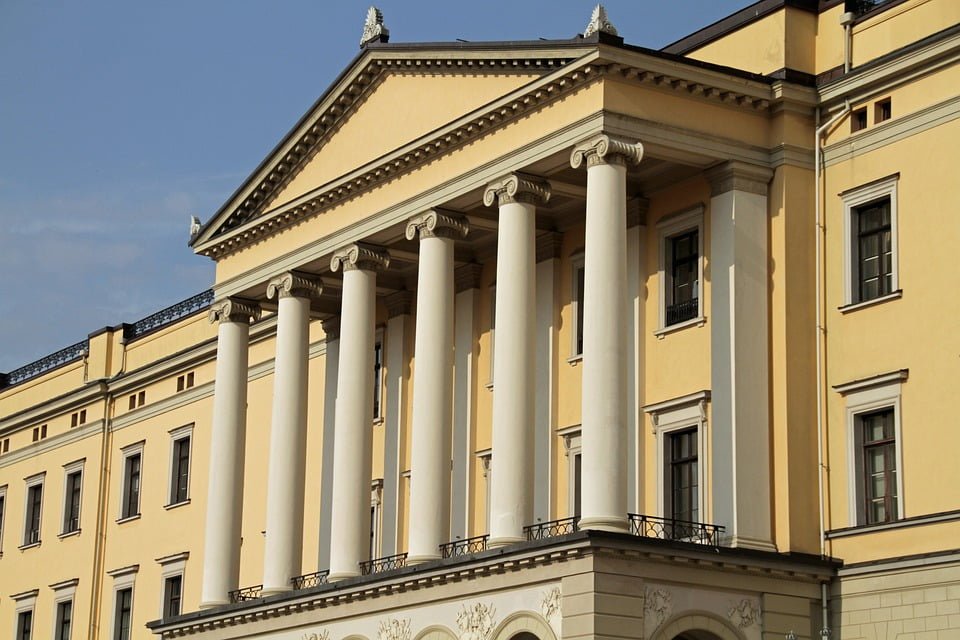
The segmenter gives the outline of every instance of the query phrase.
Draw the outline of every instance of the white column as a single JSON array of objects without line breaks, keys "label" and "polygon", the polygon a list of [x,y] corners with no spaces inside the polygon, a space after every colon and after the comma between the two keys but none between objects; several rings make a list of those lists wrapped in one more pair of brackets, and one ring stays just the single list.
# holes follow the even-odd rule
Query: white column
[{"label": "white column", "polygon": [[548,200],[550,192],[548,183],[519,174],[511,174],[489,184],[484,194],[484,203],[488,206],[499,204],[494,369],[491,500],[490,507],[490,546],[501,546],[523,540],[523,526],[531,524],[533,512],[533,442],[534,426],[536,293],[535,286],[535,203]]},{"label": "white column", "polygon": [[769,306],[767,188],[773,173],[768,168],[732,161],[707,172],[712,187],[710,212],[711,336],[711,379],[712,521],[725,527],[731,546],[773,550],[770,503],[769,398],[768,352],[770,341],[768,321]]},{"label": "white column", "polygon": [[333,581],[359,575],[359,562],[367,560],[370,531],[370,498],[373,401],[373,366],[375,331],[376,273],[389,264],[389,255],[366,245],[353,244],[335,252],[331,260],[332,271],[343,270],[340,347],[335,421],[336,431],[334,445],[330,572],[329,579]]},{"label": "white column", "polygon": [[324,382],[323,431],[321,469],[319,538],[318,545],[318,570],[328,569],[330,565],[330,550],[331,518],[333,495],[333,463],[335,435],[335,415],[339,358],[339,342],[340,320],[338,316],[322,321],[326,344]]},{"label": "white column", "polygon": [[476,342],[474,316],[478,297],[479,279],[482,268],[480,264],[470,263],[459,267],[455,273],[455,302],[454,393],[453,401],[454,421],[452,444],[453,451],[451,517],[451,539],[462,539],[468,537],[470,516],[471,470],[472,457],[471,439],[475,401],[474,388],[476,359],[474,351]]},{"label": "white column", "polygon": [[413,564],[440,558],[439,545],[449,540],[450,507],[454,297],[454,238],[467,235],[466,221],[437,210],[432,210],[411,218],[406,229],[406,239],[420,238],[414,364],[410,520],[409,563]]},{"label": "white column", "polygon": [[555,335],[557,324],[558,307],[555,303],[558,265],[562,238],[562,234],[550,232],[537,238],[536,286],[535,415],[534,456],[534,499],[533,522],[551,520],[551,474],[554,434],[554,411],[557,388],[555,365],[556,342]]},{"label": "white column", "polygon": [[407,338],[414,293],[402,289],[384,298],[388,317],[385,335],[384,365],[386,370],[384,400],[384,450],[380,550],[380,555],[387,556],[399,553],[401,484],[402,465],[406,462],[403,455],[405,449],[408,417],[409,355],[407,347]]},{"label": "white column", "polygon": [[308,367],[310,299],[321,294],[322,288],[320,282],[304,274],[290,271],[270,280],[267,289],[267,299],[278,298],[278,311],[271,433],[268,469],[266,534],[264,556],[263,594],[268,595],[291,590],[291,579],[301,573],[306,452]]},{"label": "white column", "polygon": [[259,318],[260,310],[257,302],[229,297],[214,304],[210,311],[210,320],[219,322],[209,470],[201,608],[217,607],[229,602],[229,592],[238,588],[239,575],[245,444],[249,327],[251,321]]},{"label": "white column", "polygon": [[627,528],[627,334],[630,323],[626,265],[626,166],[628,162],[639,163],[643,153],[642,145],[623,142],[604,135],[598,135],[577,145],[571,154],[571,166],[577,169],[586,159],[587,169],[587,187],[584,265],[584,317],[581,438],[582,450],[581,528],[624,532]]}]

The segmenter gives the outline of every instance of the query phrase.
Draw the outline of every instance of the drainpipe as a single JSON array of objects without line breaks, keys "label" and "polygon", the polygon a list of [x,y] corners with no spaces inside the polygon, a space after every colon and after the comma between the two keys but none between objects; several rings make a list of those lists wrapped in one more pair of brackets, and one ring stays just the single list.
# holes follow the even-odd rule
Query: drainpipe
[{"label": "drainpipe", "polygon": [[822,625],[820,632],[821,640],[828,640],[832,633],[831,629],[829,627],[828,594],[828,587],[826,582],[821,583],[821,603]]},{"label": "drainpipe", "polygon": [[101,432],[101,443],[99,473],[97,493],[97,510],[94,537],[94,557],[92,565],[90,612],[88,634],[89,640],[96,640],[100,635],[99,631],[102,606],[102,580],[105,555],[106,533],[108,510],[107,500],[110,472],[110,452],[112,415],[115,407],[113,395],[110,391],[107,378],[98,382],[103,398],[103,424]]},{"label": "drainpipe", "polygon": [[816,375],[817,397],[816,403],[817,417],[817,452],[820,552],[822,557],[826,555],[825,542],[825,523],[824,474],[826,470],[824,462],[824,385],[825,377],[823,351],[825,329],[823,316],[825,303],[822,279],[825,268],[823,264],[824,258],[823,246],[825,227],[823,223],[821,201],[822,197],[821,180],[822,151],[821,146],[823,134],[851,112],[850,99],[845,102],[844,109],[822,125],[820,125],[820,109],[816,110],[815,153],[815,215],[816,249]]},{"label": "drainpipe", "polygon": [[852,12],[847,12],[841,15],[840,23],[844,30],[844,73],[849,73],[852,65],[852,28],[856,15]]}]

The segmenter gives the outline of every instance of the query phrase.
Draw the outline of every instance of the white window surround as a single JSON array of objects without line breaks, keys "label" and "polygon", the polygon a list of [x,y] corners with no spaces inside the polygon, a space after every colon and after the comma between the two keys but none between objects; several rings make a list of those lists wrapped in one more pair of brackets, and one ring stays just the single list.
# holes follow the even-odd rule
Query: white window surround
[{"label": "white window surround", "polygon": [[[843,203],[843,266],[844,294],[842,310],[852,310],[854,305],[866,305],[900,297],[900,288],[898,276],[898,233],[897,196],[899,173],[892,175],[846,191],[839,194]],[[868,300],[860,300],[857,291],[859,253],[853,223],[857,208],[887,197],[890,201],[891,231],[891,258],[892,280],[890,293]]]},{"label": "white window surround", "polygon": [[480,468],[484,479],[485,489],[485,512],[485,520],[486,532],[490,532],[491,485],[491,477],[492,449],[488,448],[483,450],[476,451],[475,456],[480,464]]},{"label": "white window surround", "polygon": [[20,548],[26,548],[40,545],[42,540],[42,535],[40,536],[36,542],[28,542],[26,539],[26,526],[29,513],[29,493],[31,488],[38,485],[41,485],[41,505],[39,523],[39,533],[42,534],[43,515],[43,504],[47,497],[46,492],[45,479],[46,471],[25,478],[24,482],[25,488],[25,495],[24,508],[22,544]]},{"label": "white window surround", "polygon": [[155,559],[160,566],[161,570],[161,582],[159,606],[159,617],[163,619],[165,610],[166,590],[166,583],[168,579],[179,575],[181,578],[181,602],[183,586],[185,582],[184,578],[186,563],[189,557],[189,552],[186,551],[170,555]]},{"label": "white window surround", "polygon": [[650,415],[656,444],[657,514],[661,517],[668,517],[665,512],[666,504],[665,496],[670,489],[666,462],[668,437],[672,433],[692,428],[697,428],[699,502],[698,509],[702,521],[709,521],[706,509],[706,494],[708,473],[706,456],[707,430],[707,404],[710,398],[710,391],[704,390],[660,402],[643,406],[644,412]]},{"label": "white window surround", "polygon": [[119,591],[129,588],[131,592],[130,604],[131,618],[132,623],[136,592],[135,587],[135,581],[139,568],[139,564],[134,564],[106,572],[108,576],[114,578],[112,591],[113,595],[112,602],[113,605],[110,611],[111,622],[109,639],[116,638],[116,633],[117,605],[118,605],[117,596]]},{"label": "white window surround", "polygon": [[[664,216],[657,223],[659,261],[658,266],[658,328],[652,333],[661,339],[665,334],[693,325],[702,326],[706,320],[704,313],[704,281],[703,277],[704,255],[704,205],[699,204]],[[698,312],[695,318],[667,326],[666,321],[667,291],[668,284],[667,243],[671,238],[694,229],[698,230],[698,280],[699,284],[698,301]]]},{"label": "white window surround", "polygon": [[[59,604],[67,602],[71,602],[72,606],[75,598],[76,589],[79,582],[79,578],[74,578],[49,585],[50,589],[53,590],[53,628],[55,635],[58,631],[59,613]],[[71,637],[79,637],[79,634],[74,634],[74,626],[73,622],[74,618],[75,608],[72,607],[71,616]]]},{"label": "white window surround", "polygon": [[567,512],[568,516],[573,516],[575,512],[575,500],[576,496],[575,475],[575,457],[582,455],[581,425],[578,424],[558,430],[556,434],[563,438],[565,453],[567,459],[568,471],[568,507]]},{"label": "white window surround", "polygon": [[32,590],[11,595],[10,597],[14,602],[13,628],[10,638],[16,638],[19,629],[20,617],[21,613],[31,612],[31,624],[33,631],[30,636],[37,637],[36,628],[36,623],[35,608],[39,589],[32,589]]},{"label": "white window surround", "polygon": [[64,471],[63,492],[61,504],[61,529],[59,537],[75,535],[80,534],[80,527],[73,531],[65,531],[66,520],[68,505],[68,480],[71,474],[76,473],[80,473],[80,503],[77,516],[79,520],[83,507],[83,493],[84,471],[85,458],[70,463],[64,466]]},{"label": "white window surround", "polygon": [[582,359],[582,349],[578,349],[577,339],[579,334],[582,334],[582,328],[579,321],[580,311],[580,307],[583,302],[583,293],[580,289],[577,275],[579,270],[584,269],[585,265],[584,251],[581,248],[570,256],[571,264],[570,274],[571,280],[570,292],[571,308],[571,327],[570,356],[567,363],[575,364]]},{"label": "white window surround", "polygon": [[[121,484],[119,493],[120,499],[118,514],[118,522],[122,522],[135,519],[140,517],[142,510],[142,496],[144,472],[144,458],[143,453],[145,446],[145,440],[141,440],[121,448],[120,480]],[[138,500],[136,513],[124,517],[124,505],[127,495],[127,484],[128,480],[126,470],[127,461],[130,457],[140,454],[140,471]]]},{"label": "white window surround", "polygon": [[382,523],[382,514],[383,492],[384,482],[382,478],[378,478],[371,482],[371,499],[372,519],[372,545],[373,553],[371,559],[381,557]]},{"label": "white window surround", "polygon": [[385,375],[385,356],[386,358],[385,328],[381,326],[376,328],[375,337],[375,345],[380,345],[380,355],[381,365],[375,377],[374,382],[375,393],[377,398],[373,420],[376,423],[382,423],[384,419],[385,413],[384,403],[385,397],[384,389],[386,376]]},{"label": "white window surround", "polygon": [[7,485],[2,485],[0,488],[0,500],[2,500],[2,509],[0,509],[0,558],[2,558],[3,552],[3,538],[6,524],[8,507],[9,506],[6,499],[7,493]]},{"label": "white window surround", "polygon": [[[194,424],[192,423],[169,431],[170,439],[170,445],[167,478],[168,479],[166,508],[172,508],[190,503],[191,488],[193,476],[192,468],[193,462],[193,446],[194,442],[193,437]],[[176,458],[176,444],[185,438],[190,438],[188,463],[187,484],[187,496],[185,500],[178,502],[173,502],[172,489],[174,477]],[[141,474],[142,472],[142,457],[141,459]]]},{"label": "white window surround", "polygon": [[[861,499],[864,495],[863,474],[862,438],[860,433],[858,416],[881,409],[892,408],[894,412],[895,450],[897,477],[897,520],[906,517],[904,501],[901,414],[901,397],[902,385],[908,378],[909,370],[903,369],[834,386],[834,390],[845,397],[845,417],[847,437],[848,512],[849,526],[866,526],[866,513]],[[888,523],[877,523],[881,526]]]}]

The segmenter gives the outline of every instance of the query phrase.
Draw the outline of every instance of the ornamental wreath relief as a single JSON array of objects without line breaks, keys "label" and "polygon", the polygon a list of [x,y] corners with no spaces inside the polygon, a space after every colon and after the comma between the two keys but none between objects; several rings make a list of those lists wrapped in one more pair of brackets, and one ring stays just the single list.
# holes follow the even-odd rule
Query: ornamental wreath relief
[{"label": "ornamental wreath relief", "polygon": [[399,620],[395,618],[388,620],[382,620],[379,624],[378,640],[411,640],[411,623],[409,618]]},{"label": "ornamental wreath relief", "polygon": [[476,603],[472,605],[463,605],[463,609],[457,616],[457,624],[461,631],[460,640],[486,640],[494,629],[496,612],[494,606],[481,603]]}]

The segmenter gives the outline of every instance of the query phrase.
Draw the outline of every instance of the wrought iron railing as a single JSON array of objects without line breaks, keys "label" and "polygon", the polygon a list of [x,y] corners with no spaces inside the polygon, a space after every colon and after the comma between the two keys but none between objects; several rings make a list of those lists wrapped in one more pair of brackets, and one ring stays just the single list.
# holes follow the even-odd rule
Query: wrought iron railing
[{"label": "wrought iron railing", "polygon": [[295,590],[305,589],[318,586],[322,584],[328,584],[329,569],[308,574],[297,576],[291,579],[292,587]]},{"label": "wrought iron railing", "polygon": [[556,520],[537,523],[533,525],[525,526],[523,530],[528,541],[541,540],[568,534],[578,531],[580,518],[579,516],[565,518]]},{"label": "wrought iron railing", "polygon": [[483,535],[457,540],[442,544],[440,546],[441,553],[443,558],[452,558],[485,551],[487,547],[487,542],[489,535]]},{"label": "wrought iron railing", "polygon": [[243,588],[229,592],[228,596],[230,603],[237,603],[259,599],[262,595],[262,590],[263,584]]},{"label": "wrought iron railing", "polygon": [[53,353],[5,374],[0,373],[0,388],[14,385],[40,375],[65,364],[81,358],[88,353],[89,340],[84,340]]},{"label": "wrought iron railing", "polygon": [[211,289],[200,293],[150,315],[136,322],[124,326],[124,338],[128,340],[133,339],[186,317],[211,305],[214,299],[214,293]]},{"label": "wrought iron railing", "polygon": [[724,526],[696,522],[663,518],[637,514],[628,514],[631,533],[637,536],[667,540],[680,541],[713,546],[719,546],[721,534],[724,530]]},{"label": "wrought iron railing", "polygon": [[407,554],[404,553],[360,562],[361,575],[369,575],[386,572],[404,567],[406,564]]},{"label": "wrought iron railing", "polygon": [[676,303],[666,307],[666,325],[668,326],[694,319],[698,316],[699,306],[699,301],[697,297],[690,300]]}]

